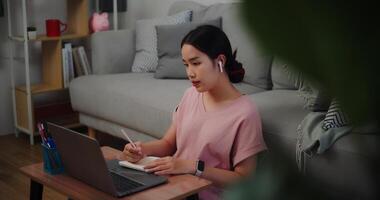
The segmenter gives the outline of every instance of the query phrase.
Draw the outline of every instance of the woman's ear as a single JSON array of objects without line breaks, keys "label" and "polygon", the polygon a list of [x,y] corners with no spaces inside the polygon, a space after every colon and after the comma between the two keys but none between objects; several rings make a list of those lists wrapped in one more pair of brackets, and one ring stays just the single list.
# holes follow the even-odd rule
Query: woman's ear
[{"label": "woman's ear", "polygon": [[225,65],[226,61],[226,57],[222,54],[220,54],[217,58],[217,64],[219,68],[220,72],[223,72],[223,69]]}]

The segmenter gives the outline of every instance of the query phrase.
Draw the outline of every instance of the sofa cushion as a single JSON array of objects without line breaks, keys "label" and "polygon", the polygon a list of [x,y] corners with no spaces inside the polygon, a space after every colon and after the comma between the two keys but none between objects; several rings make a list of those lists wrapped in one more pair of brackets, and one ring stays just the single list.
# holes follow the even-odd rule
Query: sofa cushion
[{"label": "sofa cushion", "polygon": [[[323,154],[319,155],[317,154],[311,157],[306,156],[306,170],[308,178],[316,182],[318,187],[330,193],[332,192],[336,199],[378,199],[378,180],[379,176],[373,176],[378,173],[378,169],[373,166],[374,161],[379,158],[380,142],[380,137],[378,133],[374,134],[367,134],[355,133],[355,129],[351,134],[346,135],[341,138],[327,151]],[[330,189],[334,187],[334,191]]]},{"label": "sofa cushion", "polygon": [[103,31],[92,33],[90,38],[91,54],[91,62],[92,72],[95,74],[123,73],[130,72],[134,57],[135,57],[135,31],[130,29],[122,29],[124,30],[110,31]]},{"label": "sofa cushion", "polygon": [[[190,85],[189,80],[163,79],[157,79],[153,78],[153,73],[124,73],[126,74],[98,75],[83,76],[73,80],[70,86],[71,103],[74,109],[86,115],[92,116],[124,126],[147,134],[161,139],[171,122],[172,112],[180,100],[184,92]],[[264,90],[244,83],[240,83],[235,85],[242,93],[250,94]]]},{"label": "sofa cushion", "polygon": [[271,78],[273,86],[272,90],[273,89],[287,89],[296,90],[297,88],[294,83],[289,76],[288,72],[285,70],[290,70],[288,69],[284,69],[286,68],[286,64],[277,58],[274,58],[272,62],[271,69]]},{"label": "sofa cushion", "polygon": [[157,36],[155,27],[156,25],[171,24],[177,24],[189,22],[191,21],[191,17],[192,11],[188,10],[181,12],[171,16],[167,16],[159,18],[149,19],[142,19],[136,21],[136,53],[134,61],[132,67],[132,72],[151,72],[156,70],[158,58],[157,55]]},{"label": "sofa cushion", "polygon": [[199,23],[186,23],[174,25],[166,25],[156,26],[157,36],[158,65],[156,71],[154,75],[155,78],[168,78],[187,79],[186,69],[183,64],[181,53],[181,47],[180,47],[182,39],[192,30],[201,25],[212,25],[221,28],[221,19],[219,18],[217,19],[203,22]]},{"label": "sofa cushion", "polygon": [[91,127],[98,131],[112,135],[118,137],[127,141],[127,140],[123,134],[121,133],[121,129],[124,129],[128,134],[130,138],[134,141],[146,142],[156,140],[158,139],[146,134],[144,134],[133,129],[127,128],[118,124],[101,119],[98,118],[94,116],[89,116],[82,113],[80,113],[79,117],[80,123],[81,123],[89,127]]},{"label": "sofa cushion", "polygon": [[[372,198],[377,189],[369,163],[374,159],[378,157],[378,153],[380,148],[380,136],[377,134],[363,134],[354,130],[352,133],[342,137],[327,151],[321,155],[315,155],[312,157],[306,157],[306,174],[309,179],[317,182],[319,186],[329,192],[335,192],[337,196],[346,198],[351,196],[354,200],[357,197],[365,197]],[[268,146],[269,150],[280,151],[285,155],[296,165],[295,153],[296,149],[296,130],[298,126],[309,111],[303,108],[304,101],[299,95],[297,90],[273,90],[254,94],[250,96],[256,104],[259,110],[262,121],[264,139]],[[334,191],[330,190],[334,187]],[[332,181],[331,177],[334,177]]]},{"label": "sofa cushion", "polygon": [[218,17],[222,17],[222,29],[227,35],[231,43],[233,50],[237,49],[237,60],[242,63],[246,72],[245,74],[244,81],[257,87],[266,89],[270,89],[272,86],[270,78],[270,68],[272,56],[266,54],[261,51],[257,42],[248,31],[239,16],[241,3],[229,3],[227,4],[215,4],[208,7],[207,8],[193,13],[193,21],[201,21],[213,19]]},{"label": "sofa cushion", "polygon": [[298,91],[294,90],[272,90],[250,95],[250,97],[256,104],[259,110],[262,122],[263,132],[264,137],[269,149],[282,151],[292,159],[295,164],[296,138],[296,131],[298,126],[309,111],[303,109],[303,99],[298,95]]}]

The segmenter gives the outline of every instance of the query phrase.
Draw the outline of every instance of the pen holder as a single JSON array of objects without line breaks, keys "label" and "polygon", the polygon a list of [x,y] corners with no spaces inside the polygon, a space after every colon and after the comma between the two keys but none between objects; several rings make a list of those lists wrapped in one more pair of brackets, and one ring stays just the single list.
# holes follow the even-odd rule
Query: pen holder
[{"label": "pen holder", "polygon": [[63,171],[63,167],[61,159],[58,152],[56,148],[51,148],[47,146],[45,145],[47,144],[42,144],[43,154],[43,161],[44,171],[48,173],[53,175],[62,173]]}]

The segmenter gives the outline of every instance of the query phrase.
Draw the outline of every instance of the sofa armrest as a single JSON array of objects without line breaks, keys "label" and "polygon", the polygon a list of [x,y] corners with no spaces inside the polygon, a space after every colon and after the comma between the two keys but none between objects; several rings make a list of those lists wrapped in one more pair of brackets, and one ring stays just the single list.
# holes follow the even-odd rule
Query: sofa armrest
[{"label": "sofa armrest", "polygon": [[125,30],[112,31],[108,31],[98,32],[91,35],[90,39],[91,51],[92,69],[94,74],[124,73],[131,71],[131,66],[132,66],[135,54],[135,31],[130,29],[123,29]]}]

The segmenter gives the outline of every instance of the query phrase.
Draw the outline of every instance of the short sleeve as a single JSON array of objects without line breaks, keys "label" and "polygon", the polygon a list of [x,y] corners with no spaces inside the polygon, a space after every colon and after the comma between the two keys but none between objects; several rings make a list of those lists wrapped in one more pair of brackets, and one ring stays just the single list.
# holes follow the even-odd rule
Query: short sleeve
[{"label": "short sleeve", "polygon": [[231,154],[232,162],[232,166],[234,167],[242,161],[267,149],[266,145],[263,138],[261,125],[261,121],[258,113],[252,113],[243,120],[240,125],[234,141]]},{"label": "short sleeve", "polygon": [[172,113],[172,123],[176,125],[177,123],[177,118],[179,105],[177,105]]},{"label": "short sleeve", "polygon": [[178,124],[178,119],[180,114],[186,105],[185,106],[188,96],[190,95],[189,93],[191,92],[190,88],[186,90],[179,103],[174,109],[172,113],[172,123],[176,125]]}]

